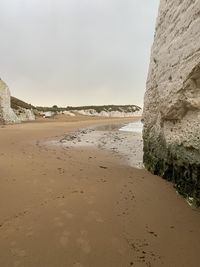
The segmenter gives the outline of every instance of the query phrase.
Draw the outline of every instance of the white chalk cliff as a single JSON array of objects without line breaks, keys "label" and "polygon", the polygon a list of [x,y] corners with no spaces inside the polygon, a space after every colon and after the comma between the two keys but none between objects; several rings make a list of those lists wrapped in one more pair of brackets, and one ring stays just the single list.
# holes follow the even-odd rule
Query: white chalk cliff
[{"label": "white chalk cliff", "polygon": [[104,111],[98,112],[93,109],[89,109],[85,110],[76,110],[75,112],[82,115],[98,117],[111,117],[115,118],[116,117],[121,118],[130,117],[141,116],[142,114],[142,110],[140,109],[141,110],[132,111],[128,112],[123,110],[119,111]]},{"label": "white chalk cliff", "polygon": [[21,107],[16,110],[14,110],[15,113],[19,119],[19,120],[23,122],[28,121],[34,121],[36,118],[34,113],[33,110],[30,109],[26,109]]},{"label": "white chalk cliff", "polygon": [[[14,100],[11,100],[10,90],[4,81],[0,79],[0,124],[4,124],[19,123],[25,121],[30,121],[35,120],[35,116],[34,112],[32,108],[29,108],[29,105],[22,101],[12,97],[12,99],[15,99],[15,102],[17,101],[16,100],[20,103],[16,104],[15,104],[13,108],[13,102]],[[23,107],[24,103],[26,107]],[[28,105],[28,109],[26,106]],[[22,106],[20,106],[21,103]]]},{"label": "white chalk cliff", "polygon": [[0,79],[0,124],[12,123],[16,123],[20,122],[20,120],[14,112],[11,107],[11,102],[10,91],[8,87],[3,80]]},{"label": "white chalk cliff", "polygon": [[194,200],[199,206],[200,202],[200,0],[161,0],[157,22],[154,43],[152,49],[150,65],[144,104],[144,110],[143,114],[144,128],[143,134],[144,142],[144,163],[147,169],[175,183],[177,188],[184,196]]}]

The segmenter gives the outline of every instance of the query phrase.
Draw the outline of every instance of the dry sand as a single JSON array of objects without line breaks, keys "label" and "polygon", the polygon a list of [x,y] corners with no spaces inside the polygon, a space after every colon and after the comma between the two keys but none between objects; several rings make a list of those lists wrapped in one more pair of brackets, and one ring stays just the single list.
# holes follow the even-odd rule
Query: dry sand
[{"label": "dry sand", "polygon": [[129,122],[130,118],[126,120],[81,118],[71,119],[71,123],[64,120],[44,123],[33,123],[10,126],[0,128],[0,166],[1,170],[0,187],[0,267],[122,267],[137,266],[196,267],[200,266],[200,214],[198,209],[192,209],[183,198],[177,195],[172,185],[158,177],[150,174],[144,170],[136,169],[129,165],[123,157],[116,157],[114,153],[105,149],[101,150],[95,147],[87,147],[47,146],[46,142],[60,138],[69,132],[89,126]]}]

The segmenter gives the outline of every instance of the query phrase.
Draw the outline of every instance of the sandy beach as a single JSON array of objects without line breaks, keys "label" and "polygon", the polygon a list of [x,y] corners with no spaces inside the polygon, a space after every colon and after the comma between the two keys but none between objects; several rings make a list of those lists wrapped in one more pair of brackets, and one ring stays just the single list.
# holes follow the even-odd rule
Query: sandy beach
[{"label": "sandy beach", "polygon": [[198,267],[200,260],[200,216],[199,209],[192,208],[182,197],[178,195],[172,185],[162,179],[147,172],[139,162],[142,156],[141,151],[142,144],[138,135],[118,131],[119,127],[133,121],[135,119],[111,119],[79,117],[71,118],[60,117],[56,120],[41,121],[16,125],[0,127],[0,173],[0,267],[127,267],[131,266],[166,267]]}]

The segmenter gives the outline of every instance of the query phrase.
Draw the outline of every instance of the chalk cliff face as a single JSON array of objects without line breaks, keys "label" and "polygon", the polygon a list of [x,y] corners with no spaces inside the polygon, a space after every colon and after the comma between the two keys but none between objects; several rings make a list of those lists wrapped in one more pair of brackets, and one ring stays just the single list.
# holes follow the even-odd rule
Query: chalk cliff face
[{"label": "chalk cliff face", "polygon": [[143,117],[144,125],[143,135],[144,143],[144,163],[147,169],[154,173],[174,182],[180,193],[192,200],[199,205],[200,203],[200,0],[161,0],[157,22],[154,44],[153,44],[145,97]]},{"label": "chalk cliff face", "polygon": [[21,107],[16,110],[14,109],[15,114],[16,114],[20,121],[24,122],[27,121],[34,121],[36,119],[33,110],[29,109],[21,108]]},{"label": "chalk cliff face", "polygon": [[142,110],[132,111],[128,112],[123,110],[119,111],[105,111],[97,112],[93,109],[89,109],[85,110],[80,110],[74,111],[77,113],[82,115],[98,117],[111,117],[115,118],[119,117],[123,118],[130,117],[140,116],[140,118],[142,114]]},{"label": "chalk cliff face", "polygon": [[11,107],[10,96],[10,92],[8,87],[0,78],[0,124],[12,123],[16,123],[20,122],[19,118],[17,116],[14,112]]}]

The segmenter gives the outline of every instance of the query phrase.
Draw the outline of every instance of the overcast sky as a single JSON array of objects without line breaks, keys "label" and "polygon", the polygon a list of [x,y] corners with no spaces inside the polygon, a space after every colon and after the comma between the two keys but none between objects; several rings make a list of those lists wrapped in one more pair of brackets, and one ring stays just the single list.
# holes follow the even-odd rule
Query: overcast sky
[{"label": "overcast sky", "polygon": [[35,105],[52,105],[56,104],[60,106],[75,105],[104,104],[135,104],[142,105],[150,54],[150,49],[152,44],[159,0],[29,0],[0,0],[0,76],[8,85],[13,95]]}]

